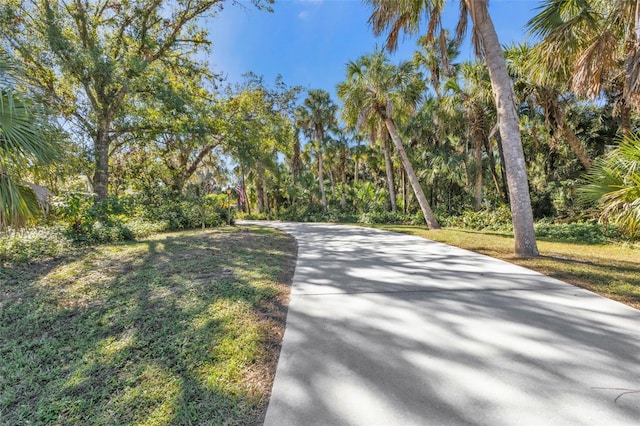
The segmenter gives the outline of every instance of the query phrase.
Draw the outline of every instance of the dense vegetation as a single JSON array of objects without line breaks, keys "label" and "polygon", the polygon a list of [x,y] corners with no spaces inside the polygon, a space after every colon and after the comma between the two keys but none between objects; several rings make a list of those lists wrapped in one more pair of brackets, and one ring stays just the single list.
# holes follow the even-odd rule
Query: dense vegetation
[{"label": "dense vegetation", "polygon": [[[373,30],[383,32],[390,27],[388,48],[393,48],[400,31],[418,32],[423,12],[431,23],[417,43],[413,57],[394,66],[383,51],[374,51],[346,65],[345,80],[336,87],[343,108],[325,90],[291,87],[280,79],[268,85],[260,76],[249,73],[243,84],[228,87],[200,58],[208,37],[196,24],[198,18],[215,16],[224,3],[216,0],[174,4],[173,20],[160,19],[168,10],[163,2],[140,1],[135,3],[7,1],[0,11],[0,73],[2,118],[0,180],[0,226],[5,229],[0,255],[4,258],[30,256],[15,249],[28,238],[19,237],[11,230],[28,224],[33,241],[54,235],[62,241],[101,242],[132,239],[155,231],[213,226],[232,222],[236,212],[249,217],[313,220],[406,223],[480,228],[490,226],[514,230],[518,255],[536,255],[537,249],[527,234],[532,221],[602,223],[619,230],[628,238],[637,238],[639,231],[637,112],[637,74],[627,65],[640,43],[634,42],[635,4],[618,0],[613,8],[600,1],[580,3],[556,0],[545,2],[528,27],[541,40],[537,45],[511,45],[497,58],[490,55],[491,34],[484,33],[477,62],[459,62],[457,56],[465,25],[454,34],[439,25],[440,9],[425,5],[413,19],[396,21],[404,12],[399,2],[371,1]],[[494,107],[501,57],[513,82],[517,127],[501,128],[499,124],[513,119]],[[485,2],[462,2],[462,18],[468,12],[475,31],[486,26]],[[566,34],[567,22],[586,31]],[[607,45],[593,45],[602,33],[607,35]],[[256,7],[269,8],[269,2],[256,1]]]}]

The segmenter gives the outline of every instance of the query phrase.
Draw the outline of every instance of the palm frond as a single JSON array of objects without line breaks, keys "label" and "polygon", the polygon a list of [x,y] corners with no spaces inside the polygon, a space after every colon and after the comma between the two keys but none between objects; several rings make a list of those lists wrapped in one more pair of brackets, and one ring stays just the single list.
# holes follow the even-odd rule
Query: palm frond
[{"label": "palm frond", "polygon": [[0,230],[9,227],[18,227],[22,226],[39,213],[40,207],[37,195],[29,185],[18,182],[8,174],[0,173]]},{"label": "palm frond", "polygon": [[604,223],[613,223],[619,226],[633,237],[640,237],[640,135],[636,134],[627,137],[616,147],[594,165],[586,177],[587,184],[579,189],[580,200],[587,202],[596,202],[601,209],[599,220]]},{"label": "palm frond", "polygon": [[579,57],[576,63],[572,80],[572,85],[575,91],[579,93],[583,93],[592,98],[598,97],[602,89],[602,84],[605,79],[606,74],[611,70],[616,68],[617,62],[615,55],[617,43],[617,38],[613,33],[606,31],[593,42]]}]

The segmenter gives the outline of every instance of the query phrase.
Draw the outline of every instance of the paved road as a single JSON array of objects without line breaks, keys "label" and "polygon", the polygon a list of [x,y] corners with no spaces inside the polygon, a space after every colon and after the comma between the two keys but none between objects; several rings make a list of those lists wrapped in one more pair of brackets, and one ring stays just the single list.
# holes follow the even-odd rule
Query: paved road
[{"label": "paved road", "polygon": [[283,229],[297,238],[299,249],[285,334],[272,395],[265,421],[266,426],[303,425],[422,425],[446,424],[525,425],[640,425],[640,311],[520,267],[460,249],[415,237],[356,227],[317,224],[259,223]]}]

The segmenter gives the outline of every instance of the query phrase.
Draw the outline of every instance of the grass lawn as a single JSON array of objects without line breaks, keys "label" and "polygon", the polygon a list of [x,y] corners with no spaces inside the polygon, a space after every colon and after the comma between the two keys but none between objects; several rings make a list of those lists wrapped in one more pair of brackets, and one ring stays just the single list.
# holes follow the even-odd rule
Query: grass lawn
[{"label": "grass lawn", "polygon": [[394,225],[368,225],[376,228],[415,235],[449,244],[517,264],[587,289],[607,297],[640,309],[640,249],[617,245],[586,244],[538,238],[538,245],[541,255],[537,258],[519,258],[513,255],[514,244],[511,234],[492,231],[478,231],[455,229],[445,229],[432,231],[416,226]]},{"label": "grass lawn", "polygon": [[266,408],[278,357],[296,251],[294,239],[273,229],[224,229],[163,234],[138,242],[98,246],[80,250],[75,256],[28,265],[0,265],[0,424],[146,424],[259,424]]}]

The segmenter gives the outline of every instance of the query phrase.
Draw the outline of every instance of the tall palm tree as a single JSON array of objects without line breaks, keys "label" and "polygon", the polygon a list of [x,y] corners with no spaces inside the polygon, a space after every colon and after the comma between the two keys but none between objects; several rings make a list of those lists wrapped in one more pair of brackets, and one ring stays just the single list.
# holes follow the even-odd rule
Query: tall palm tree
[{"label": "tall palm tree", "polygon": [[429,205],[407,154],[396,122],[398,113],[404,110],[413,110],[420,100],[424,86],[422,81],[414,71],[413,65],[409,62],[405,62],[396,67],[390,63],[384,53],[376,50],[373,54],[361,57],[355,61],[347,63],[347,77],[346,81],[338,85],[338,95],[344,103],[345,117],[358,117],[359,128],[371,122],[380,121],[384,123],[399,155],[422,211],[426,222],[430,229],[438,229],[439,225]]},{"label": "tall palm tree", "polygon": [[14,86],[16,82],[18,71],[9,61],[5,54],[0,54],[0,230],[10,226],[18,226],[25,225],[26,221],[38,214],[45,201],[48,192],[45,188],[23,181],[19,172],[35,164],[45,164],[51,162],[57,155],[57,148],[41,131],[42,119],[26,97],[20,94]]},{"label": "tall palm tree", "polygon": [[[533,219],[526,168],[512,86],[496,31],[488,11],[488,0],[460,0],[461,14],[457,29],[458,35],[462,35],[467,26],[467,20],[470,15],[473,25],[473,40],[477,54],[484,57],[488,68],[498,115],[499,128],[504,150],[506,171],[509,186],[516,255],[526,257],[539,255],[533,225]],[[426,15],[428,19],[426,38],[429,42],[443,44],[438,41],[446,36],[441,27],[441,17],[445,1],[441,0],[366,0],[374,9],[369,21],[375,33],[380,34],[388,29],[387,48],[393,51],[397,46],[398,37],[401,31],[413,33],[417,32]],[[436,30],[441,30],[437,38]]]},{"label": "tall palm tree", "polygon": [[321,196],[322,209],[327,212],[327,202],[324,184],[323,147],[323,140],[326,134],[329,130],[337,125],[336,113],[337,111],[337,106],[331,99],[329,93],[321,89],[310,90],[307,97],[297,111],[297,122],[298,126],[306,131],[315,138],[317,146],[316,149],[316,154],[318,166],[318,179]]}]

